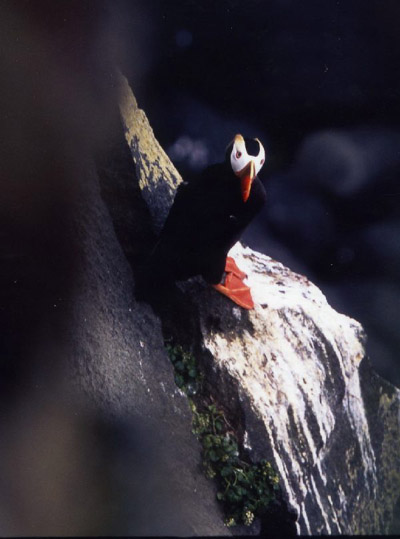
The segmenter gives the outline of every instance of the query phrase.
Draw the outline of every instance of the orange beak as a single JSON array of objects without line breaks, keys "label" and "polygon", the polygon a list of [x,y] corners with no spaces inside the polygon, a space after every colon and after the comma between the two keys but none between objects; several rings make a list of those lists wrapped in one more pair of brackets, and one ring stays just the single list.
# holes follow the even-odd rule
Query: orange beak
[{"label": "orange beak", "polygon": [[241,180],[241,184],[242,196],[244,203],[249,199],[250,193],[252,183],[256,175],[255,169],[255,165],[253,161],[250,161],[238,174]]}]

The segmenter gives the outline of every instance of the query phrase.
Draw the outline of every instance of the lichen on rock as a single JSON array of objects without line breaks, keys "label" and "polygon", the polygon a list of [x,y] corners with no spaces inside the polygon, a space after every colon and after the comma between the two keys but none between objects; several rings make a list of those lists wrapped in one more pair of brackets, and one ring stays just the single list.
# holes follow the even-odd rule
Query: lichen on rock
[{"label": "lichen on rock", "polygon": [[126,78],[120,74],[119,80],[120,90],[120,108],[121,116],[125,129],[125,137],[131,151],[136,168],[140,188],[152,215],[154,230],[160,231],[174,197],[176,189],[182,179],[154,135],[153,131],[143,110],[138,107],[137,102]]}]

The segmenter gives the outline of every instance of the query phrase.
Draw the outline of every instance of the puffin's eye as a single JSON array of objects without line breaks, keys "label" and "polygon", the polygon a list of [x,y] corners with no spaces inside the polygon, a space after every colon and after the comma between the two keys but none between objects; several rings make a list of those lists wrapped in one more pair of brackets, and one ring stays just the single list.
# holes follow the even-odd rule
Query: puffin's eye
[{"label": "puffin's eye", "polygon": [[260,162],[261,165],[263,165],[265,161],[265,159],[262,159]]},{"label": "puffin's eye", "polygon": [[243,154],[239,151],[237,151],[236,154],[236,158],[239,159],[242,155]]}]

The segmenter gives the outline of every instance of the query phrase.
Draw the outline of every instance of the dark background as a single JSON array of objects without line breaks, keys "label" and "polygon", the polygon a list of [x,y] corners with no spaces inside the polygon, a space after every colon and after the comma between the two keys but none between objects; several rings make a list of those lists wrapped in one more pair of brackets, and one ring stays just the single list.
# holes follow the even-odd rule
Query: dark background
[{"label": "dark background", "polygon": [[158,138],[184,176],[210,163],[222,160],[225,147],[237,132],[263,139],[268,159],[260,175],[268,192],[268,204],[263,212],[243,238],[251,246],[279,260],[294,270],[304,273],[321,288],[334,308],[359,320],[368,333],[368,351],[378,372],[400,386],[399,351],[400,284],[398,277],[400,266],[400,134],[399,76],[400,40],[398,29],[400,3],[396,1],[328,0],[308,0],[301,2],[287,0],[251,1],[221,0],[154,1],[146,2],[127,2],[119,4],[120,13],[125,12],[124,23],[138,29],[133,37],[128,31],[135,53],[123,67],[132,84],[140,105],[146,112]]}]

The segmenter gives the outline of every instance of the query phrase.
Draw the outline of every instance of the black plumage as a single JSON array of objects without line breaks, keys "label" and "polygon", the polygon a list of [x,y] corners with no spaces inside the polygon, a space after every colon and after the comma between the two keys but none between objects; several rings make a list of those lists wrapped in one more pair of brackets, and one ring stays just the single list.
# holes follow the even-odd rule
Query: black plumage
[{"label": "black plumage", "polygon": [[[266,198],[265,190],[257,175],[253,180],[249,197],[245,203],[242,196],[241,182],[232,169],[230,157],[232,145],[227,150],[225,162],[207,167],[200,175],[188,182],[182,183],[179,187],[173,204],[157,243],[150,257],[150,265],[149,270],[159,283],[186,279],[199,274],[210,284],[216,284],[220,282],[224,272],[227,253],[240,238],[245,229],[264,205]],[[258,155],[258,141],[245,140],[249,155]]]}]

